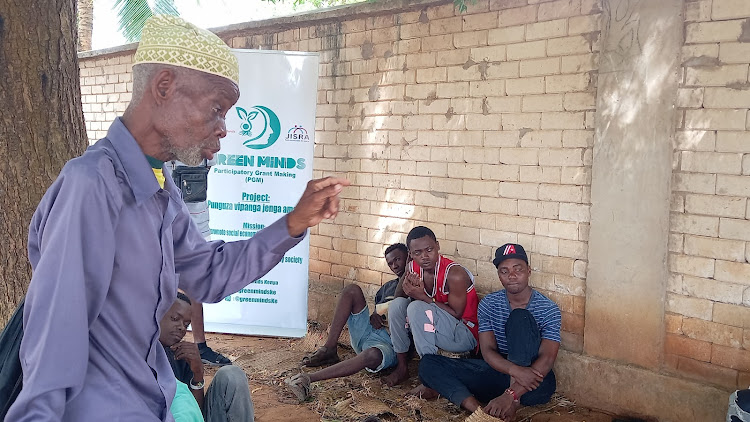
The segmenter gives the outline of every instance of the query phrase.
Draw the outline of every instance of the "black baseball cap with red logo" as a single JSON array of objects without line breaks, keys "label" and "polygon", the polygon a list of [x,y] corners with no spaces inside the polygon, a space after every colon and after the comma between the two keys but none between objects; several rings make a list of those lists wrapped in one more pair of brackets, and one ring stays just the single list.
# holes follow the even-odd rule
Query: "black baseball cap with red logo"
[{"label": "black baseball cap with red logo", "polygon": [[492,262],[497,268],[500,263],[507,259],[520,259],[528,264],[528,258],[526,253],[523,247],[519,244],[507,243],[497,249],[495,253],[495,257]]}]

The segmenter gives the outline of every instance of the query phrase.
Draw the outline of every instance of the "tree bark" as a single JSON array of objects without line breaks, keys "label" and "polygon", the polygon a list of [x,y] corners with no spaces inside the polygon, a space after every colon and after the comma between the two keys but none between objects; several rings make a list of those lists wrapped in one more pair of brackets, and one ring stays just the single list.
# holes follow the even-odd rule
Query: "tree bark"
[{"label": "tree bark", "polygon": [[92,49],[93,17],[93,11],[94,7],[93,0],[77,0],[77,8],[78,12],[77,14],[78,36],[78,51],[88,51]]},{"label": "tree bark", "polygon": [[79,69],[77,58],[76,9],[74,0],[0,0],[0,242],[0,327],[4,326],[28,286],[31,273],[27,255],[28,225],[36,206],[67,160],[82,153],[86,145],[86,136],[80,94]]}]

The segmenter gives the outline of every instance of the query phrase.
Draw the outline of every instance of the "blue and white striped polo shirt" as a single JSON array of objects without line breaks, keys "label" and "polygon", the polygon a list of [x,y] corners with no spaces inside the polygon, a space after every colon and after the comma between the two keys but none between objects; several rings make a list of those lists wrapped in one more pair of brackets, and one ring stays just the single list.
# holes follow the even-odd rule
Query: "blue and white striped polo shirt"
[{"label": "blue and white striped polo shirt", "polygon": [[[508,354],[508,346],[505,331],[505,326],[511,310],[505,289],[487,295],[482,299],[478,307],[479,332],[493,331],[496,339],[498,352]],[[526,308],[533,316],[541,330],[541,338],[560,342],[561,314],[558,306],[551,300],[535,290],[532,290],[532,295]]]}]

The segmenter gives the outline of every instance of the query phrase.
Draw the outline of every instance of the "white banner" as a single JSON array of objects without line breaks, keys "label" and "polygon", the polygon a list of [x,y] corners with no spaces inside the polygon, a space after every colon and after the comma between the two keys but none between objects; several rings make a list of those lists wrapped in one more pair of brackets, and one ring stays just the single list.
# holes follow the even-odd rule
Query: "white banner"
[{"label": "white banner", "polygon": [[[287,213],[295,206],[312,174],[319,56],[315,53],[246,50],[233,50],[239,61],[240,71],[240,97],[236,105],[228,112],[226,121],[228,134],[221,142],[221,150],[216,156],[218,164],[211,168],[208,178],[208,197],[212,238],[229,242],[249,238]],[[288,252],[282,262],[261,279],[217,304],[205,304],[204,309],[205,330],[215,332],[293,337],[303,337],[306,332],[309,253],[309,236]]]}]

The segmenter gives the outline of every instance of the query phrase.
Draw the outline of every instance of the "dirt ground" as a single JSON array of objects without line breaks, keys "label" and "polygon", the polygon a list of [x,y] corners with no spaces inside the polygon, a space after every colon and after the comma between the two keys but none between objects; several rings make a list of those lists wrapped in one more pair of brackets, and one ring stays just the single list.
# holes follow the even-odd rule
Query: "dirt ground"
[{"label": "dirt ground", "polygon": [[[313,384],[311,399],[300,404],[294,396],[286,390],[283,380],[300,371],[299,362],[304,355],[313,351],[324,342],[325,332],[312,327],[304,339],[286,339],[214,334],[207,334],[208,345],[231,359],[247,373],[255,410],[255,420],[259,422],[324,421],[328,422],[393,421],[413,422],[422,421],[463,421],[470,415],[442,398],[430,402],[412,397],[406,400],[403,395],[419,382],[416,378],[417,360],[410,363],[411,380],[403,385],[393,388],[383,386],[378,375],[372,375],[363,371],[351,377],[325,381]],[[612,422],[614,416],[577,406],[561,395],[556,395],[548,405],[520,409],[515,422]],[[348,345],[348,334],[345,330],[340,339],[339,355],[343,360],[355,354]],[[208,381],[215,372],[215,368],[208,368],[207,373]]]}]

